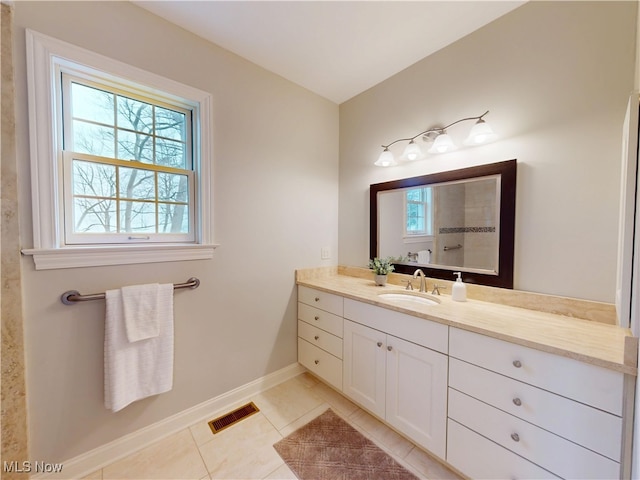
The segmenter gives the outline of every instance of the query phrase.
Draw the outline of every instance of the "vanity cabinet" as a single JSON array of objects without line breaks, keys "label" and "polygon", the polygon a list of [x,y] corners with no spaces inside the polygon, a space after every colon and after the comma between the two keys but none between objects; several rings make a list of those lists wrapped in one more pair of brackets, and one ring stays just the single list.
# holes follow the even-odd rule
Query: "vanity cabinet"
[{"label": "vanity cabinet", "polygon": [[[451,327],[450,344],[447,462],[472,478],[550,478],[611,479],[620,477],[621,444],[622,440],[623,374],[618,372]],[[492,453],[490,458],[479,452]]]},{"label": "vanity cabinet", "polygon": [[377,330],[346,320],[344,327],[344,342],[343,383],[343,393],[374,414],[381,418],[385,418],[386,380],[386,334]]},{"label": "vanity cabinet", "polygon": [[[629,476],[630,428],[633,391],[628,374],[572,358],[527,347],[496,338],[489,330],[486,335],[455,327],[455,320],[448,319],[446,324],[357,300],[359,289],[345,297],[299,284],[298,289],[298,359],[309,371],[425,449],[438,456],[469,478],[512,478],[615,479]],[[479,323],[484,330],[492,321],[488,312]],[[508,317],[502,315],[495,323],[508,322]]]},{"label": "vanity cabinet", "polygon": [[447,379],[447,327],[443,325],[345,298],[344,303],[344,332],[343,393],[420,445],[444,459],[446,443]]},{"label": "vanity cabinet", "polygon": [[342,390],[342,382],[343,368],[342,364],[343,346],[343,297],[303,286],[298,286],[298,361],[316,376],[324,380],[338,390]]}]

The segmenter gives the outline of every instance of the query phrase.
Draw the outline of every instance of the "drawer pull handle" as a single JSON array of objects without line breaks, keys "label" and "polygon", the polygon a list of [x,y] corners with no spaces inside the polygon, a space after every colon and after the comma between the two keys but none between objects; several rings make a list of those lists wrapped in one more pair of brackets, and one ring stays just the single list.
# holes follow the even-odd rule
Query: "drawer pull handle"
[{"label": "drawer pull handle", "polygon": [[513,399],[513,401],[514,405],[519,406],[523,405],[522,404],[521,400],[517,397]]},{"label": "drawer pull handle", "polygon": [[512,433],[511,436],[512,440],[516,441],[514,442],[519,442],[520,440],[519,435],[516,433]]},{"label": "drawer pull handle", "polygon": [[522,365],[521,361],[517,360],[516,360],[514,361],[513,362],[513,366],[517,368],[521,368],[522,366]]},{"label": "drawer pull handle", "polygon": [[319,297],[315,297],[315,301],[317,302],[321,300],[320,299]]},{"label": "drawer pull handle", "polygon": [[314,318],[316,321],[319,320],[320,317],[319,316],[315,316]]},{"label": "drawer pull handle", "polygon": [[319,340],[319,336],[317,335],[315,336],[314,337],[314,338],[316,341]]},{"label": "drawer pull handle", "polygon": [[381,342],[377,342],[377,347],[382,347],[383,343]]},{"label": "drawer pull handle", "polygon": [[319,360],[315,360],[314,362],[316,365],[319,364],[320,361]]},{"label": "drawer pull handle", "polygon": [[388,351],[392,351],[392,346],[388,346],[387,349]]}]

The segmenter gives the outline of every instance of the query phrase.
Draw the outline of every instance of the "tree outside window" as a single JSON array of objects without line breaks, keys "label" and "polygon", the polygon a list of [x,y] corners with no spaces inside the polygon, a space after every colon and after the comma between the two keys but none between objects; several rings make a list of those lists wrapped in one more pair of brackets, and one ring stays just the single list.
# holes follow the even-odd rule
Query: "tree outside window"
[{"label": "tree outside window", "polygon": [[425,236],[433,234],[433,192],[431,187],[420,187],[406,190],[405,195],[405,235],[410,236]]},{"label": "tree outside window", "polygon": [[69,115],[65,117],[65,167],[70,170],[71,201],[67,208],[73,219],[72,230],[73,243],[83,243],[82,238],[98,233],[147,235],[188,234],[194,231],[190,213],[193,184],[193,162],[191,156],[191,114],[189,110],[123,94],[115,90],[68,76],[63,76],[65,101]]}]

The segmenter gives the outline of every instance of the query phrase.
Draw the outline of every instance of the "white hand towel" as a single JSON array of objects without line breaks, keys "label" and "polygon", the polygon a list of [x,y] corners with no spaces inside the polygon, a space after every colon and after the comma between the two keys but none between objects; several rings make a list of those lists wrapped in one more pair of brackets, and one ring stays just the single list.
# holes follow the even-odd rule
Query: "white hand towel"
[{"label": "white hand towel", "polygon": [[420,250],[422,251],[418,251],[418,263],[422,264],[426,264],[430,263],[430,252],[427,250]]},{"label": "white hand towel", "polygon": [[159,331],[159,327],[158,308],[159,284],[154,284],[125,286],[121,288],[124,319],[126,328],[127,337],[130,343],[150,338],[158,337]]},{"label": "white hand towel", "polygon": [[106,291],[105,335],[104,354],[105,407],[116,412],[137,400],[169,391],[172,387],[173,377],[174,337],[173,304],[173,284],[159,285],[158,320],[159,336],[135,342],[128,341],[124,319],[121,289]]}]

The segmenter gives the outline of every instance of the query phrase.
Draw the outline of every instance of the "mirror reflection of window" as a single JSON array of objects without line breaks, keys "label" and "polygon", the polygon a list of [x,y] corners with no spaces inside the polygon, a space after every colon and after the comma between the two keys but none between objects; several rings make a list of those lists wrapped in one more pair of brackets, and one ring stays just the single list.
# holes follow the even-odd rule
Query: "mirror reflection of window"
[{"label": "mirror reflection of window", "polygon": [[405,236],[429,236],[433,235],[433,192],[431,187],[419,187],[406,190],[405,195],[405,232]]},{"label": "mirror reflection of window", "polygon": [[422,184],[406,187],[385,189],[377,193],[377,210],[378,216],[377,241],[379,256],[395,258],[396,264],[419,265],[491,275],[497,275],[499,266],[499,237],[501,174],[495,174],[436,183]]}]

